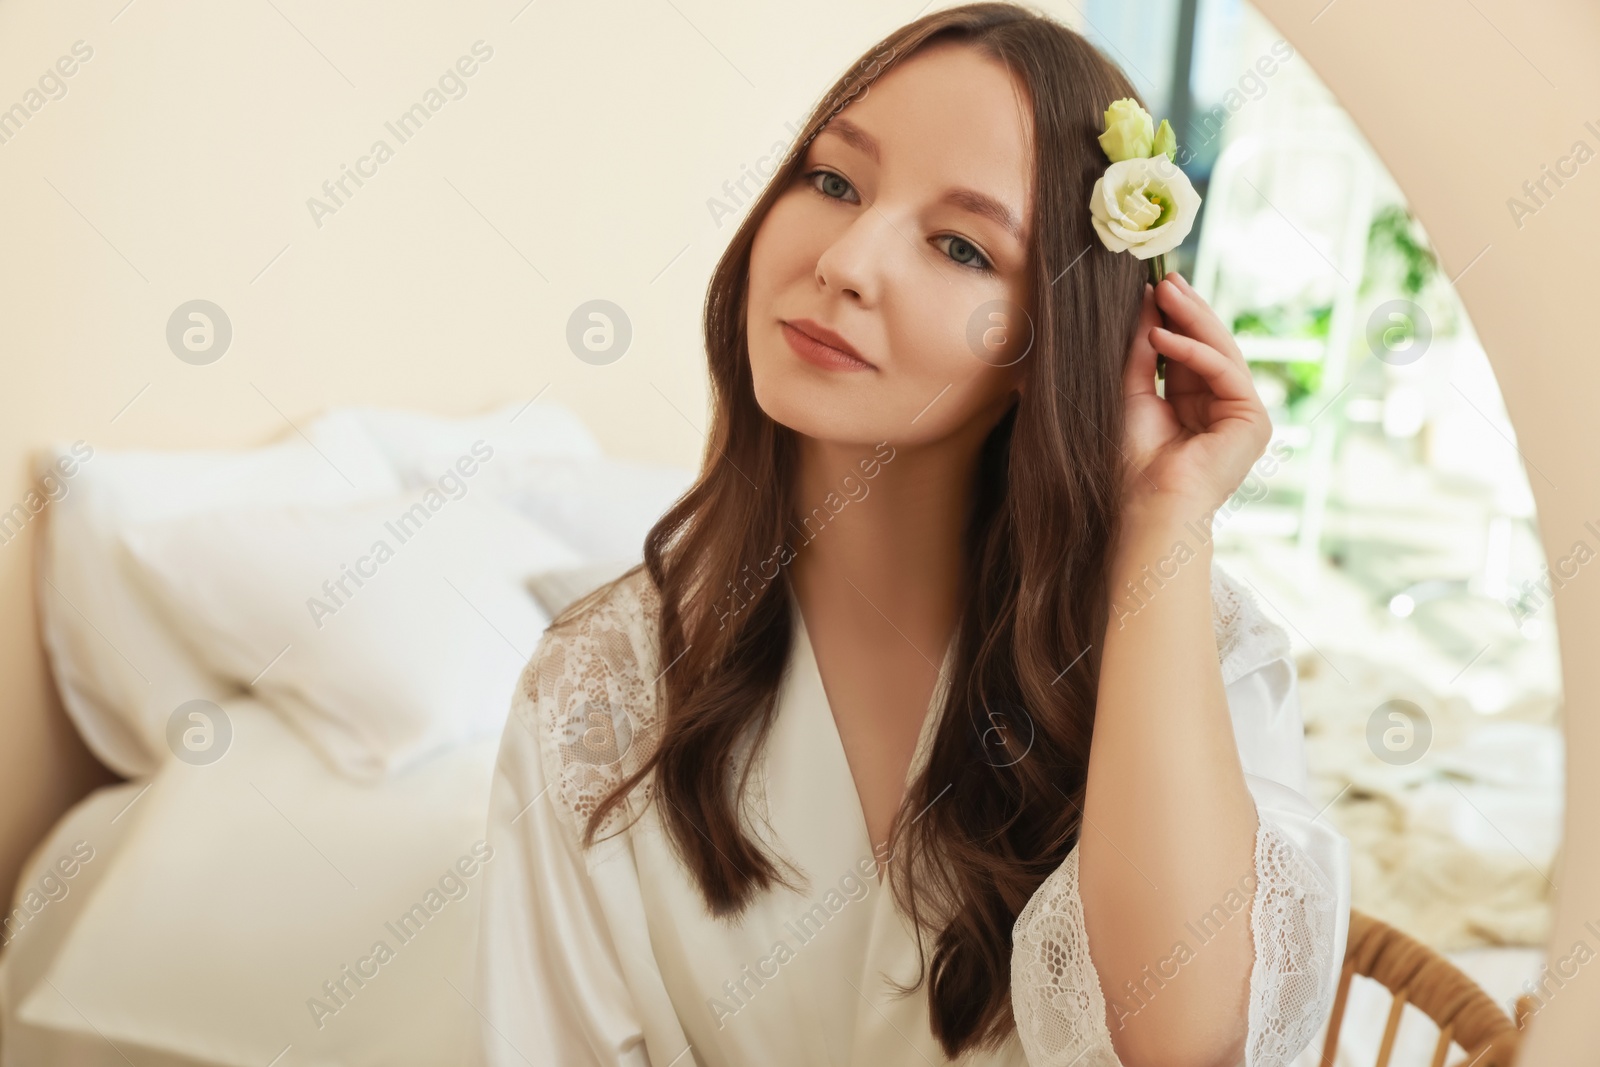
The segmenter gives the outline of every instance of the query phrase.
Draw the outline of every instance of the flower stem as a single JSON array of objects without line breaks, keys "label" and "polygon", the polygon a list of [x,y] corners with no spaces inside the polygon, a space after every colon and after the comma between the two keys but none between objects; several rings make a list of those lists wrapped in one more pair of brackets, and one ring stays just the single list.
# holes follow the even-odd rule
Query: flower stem
[{"label": "flower stem", "polygon": [[[1151,269],[1151,286],[1158,286],[1166,274],[1165,253],[1160,253],[1150,259]],[[1156,380],[1164,380],[1166,361],[1165,355],[1158,353],[1156,363]]]}]

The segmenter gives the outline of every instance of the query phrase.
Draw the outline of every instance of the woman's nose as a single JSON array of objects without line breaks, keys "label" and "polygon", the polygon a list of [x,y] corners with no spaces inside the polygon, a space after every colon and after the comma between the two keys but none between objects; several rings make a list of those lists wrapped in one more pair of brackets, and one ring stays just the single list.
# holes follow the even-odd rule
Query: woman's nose
[{"label": "woman's nose", "polygon": [[873,205],[863,211],[823,249],[817,260],[815,275],[820,287],[838,292],[866,306],[876,305],[881,295],[883,277],[898,249],[906,249],[906,242],[886,216]]}]

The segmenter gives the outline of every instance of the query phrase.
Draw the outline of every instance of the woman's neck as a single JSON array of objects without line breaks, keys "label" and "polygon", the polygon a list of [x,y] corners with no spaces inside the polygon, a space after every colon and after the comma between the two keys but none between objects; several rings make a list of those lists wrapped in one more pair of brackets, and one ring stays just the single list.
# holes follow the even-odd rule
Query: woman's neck
[{"label": "woman's neck", "polygon": [[981,438],[975,442],[949,439],[929,445],[848,446],[801,436],[791,543],[797,553],[789,568],[802,611],[823,603],[881,614],[913,644],[937,661],[959,616],[965,530],[971,507]]}]

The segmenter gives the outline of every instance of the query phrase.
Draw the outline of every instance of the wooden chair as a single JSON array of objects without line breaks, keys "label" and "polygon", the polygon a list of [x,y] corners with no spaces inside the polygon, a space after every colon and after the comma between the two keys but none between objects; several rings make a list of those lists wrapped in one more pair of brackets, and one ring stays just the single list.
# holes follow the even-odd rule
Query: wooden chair
[{"label": "wooden chair", "polygon": [[1408,1003],[1430,1018],[1441,1031],[1431,1062],[1432,1067],[1442,1067],[1452,1041],[1468,1052],[1460,1067],[1512,1067],[1521,1031],[1534,1010],[1532,997],[1519,998],[1515,1023],[1476,983],[1437,952],[1391,926],[1352,909],[1344,966],[1329,1020],[1321,1061],[1322,1067],[1333,1067],[1352,978],[1359,974],[1378,982],[1390,992],[1393,1000],[1374,1067],[1388,1067],[1401,1017]]}]

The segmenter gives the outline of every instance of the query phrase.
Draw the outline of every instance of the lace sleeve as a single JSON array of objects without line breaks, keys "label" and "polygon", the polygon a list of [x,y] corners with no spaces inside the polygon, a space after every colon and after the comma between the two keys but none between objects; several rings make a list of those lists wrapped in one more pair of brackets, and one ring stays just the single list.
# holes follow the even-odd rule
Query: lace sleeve
[{"label": "lace sleeve", "polygon": [[[1337,897],[1325,874],[1264,816],[1259,819],[1254,858],[1257,890],[1249,916],[1256,951],[1251,974],[1245,1064],[1249,1067],[1286,1067],[1312,1040],[1330,1008],[1334,991],[1330,955],[1333,949]],[[1030,1067],[1122,1067],[1113,1049],[1105,996],[1090,958],[1078,884],[1078,850],[1076,845],[1061,866],[1041,885],[1017,919],[1013,932],[1011,991],[1019,1039]],[[1139,1004],[1118,1001],[1110,1014],[1117,1023],[1138,1012]]]},{"label": "lace sleeve", "polygon": [[1331,1008],[1338,965],[1332,957],[1336,944],[1338,893],[1328,876],[1262,812],[1259,819],[1255,859],[1257,891],[1250,918],[1256,953],[1251,972],[1246,1067],[1285,1067],[1312,1041]]},{"label": "lace sleeve", "polygon": [[[1348,905],[1348,842],[1322,821],[1297,787],[1303,780],[1303,740],[1287,634],[1263,615],[1239,581],[1213,564],[1213,617],[1221,669],[1247,780],[1259,814],[1254,853],[1255,895],[1249,911],[1255,953],[1250,978],[1245,1059],[1246,1067],[1285,1067],[1311,1042],[1330,1009],[1344,946],[1341,913]],[[1109,1030],[1139,1008],[1138,994],[1114,995],[1110,1009],[1091,960],[1079,893],[1079,859],[1076,845],[1029,901],[1014,923],[1010,987],[1019,1039],[1030,1067],[1120,1067]]]},{"label": "lace sleeve", "polygon": [[1213,562],[1211,574],[1211,592],[1213,607],[1213,623],[1224,686],[1231,685],[1246,674],[1275,659],[1290,657],[1291,647],[1286,631],[1264,616],[1243,583]]},{"label": "lace sleeve", "polygon": [[[544,770],[557,808],[577,836],[601,800],[624,778],[640,766],[654,745],[660,725],[654,674],[656,636],[652,625],[660,596],[643,572],[631,575],[559,636],[552,630],[547,648],[529,665],[527,687],[537,695],[542,721],[529,725],[545,742],[542,747]],[[599,828],[601,837],[628,818],[627,805],[612,809]],[[648,800],[651,784],[646,780],[631,797]]]},{"label": "lace sleeve", "polygon": [[1079,851],[1075,845],[1063,863],[1042,883],[1018,917],[1014,927],[1011,966],[1011,992],[1018,1037],[1030,1067],[1120,1067],[1106,1023],[1106,1003],[1090,958],[1078,884]]}]

